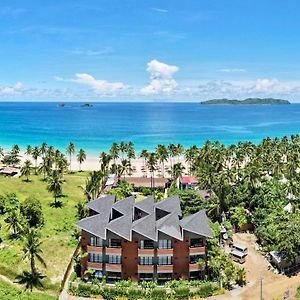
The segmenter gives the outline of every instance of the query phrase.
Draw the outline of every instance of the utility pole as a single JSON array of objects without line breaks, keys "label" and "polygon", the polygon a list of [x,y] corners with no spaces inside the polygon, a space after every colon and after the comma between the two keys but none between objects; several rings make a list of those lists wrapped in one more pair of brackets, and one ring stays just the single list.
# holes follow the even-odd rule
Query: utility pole
[{"label": "utility pole", "polygon": [[264,278],[260,277],[260,300],[263,300],[263,292],[262,285],[263,279]]}]

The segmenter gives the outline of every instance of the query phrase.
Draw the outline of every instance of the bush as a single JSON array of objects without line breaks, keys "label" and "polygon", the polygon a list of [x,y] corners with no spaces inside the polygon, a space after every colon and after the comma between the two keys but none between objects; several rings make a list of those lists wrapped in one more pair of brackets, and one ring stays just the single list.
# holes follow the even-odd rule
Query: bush
[{"label": "bush", "polygon": [[104,298],[102,299],[109,300],[115,300],[117,297],[118,296],[116,290],[114,289],[107,288],[103,288],[101,291],[100,295]]},{"label": "bush", "polygon": [[20,211],[22,215],[27,221],[29,226],[31,227],[35,227],[42,226],[44,223],[44,218],[43,216],[41,203],[38,199],[34,198],[28,198],[23,202],[22,202],[20,207]]},{"label": "bush", "polygon": [[214,291],[218,289],[218,287],[214,284],[209,282],[205,282],[207,283],[203,283],[196,291],[196,294],[202,298],[208,297],[213,295]]},{"label": "bush", "polygon": [[161,288],[157,288],[153,289],[150,293],[150,299],[153,300],[163,300],[167,299],[167,294],[165,289]]},{"label": "bush", "polygon": [[176,288],[175,291],[175,296],[174,294],[175,299],[181,300],[185,300],[189,298],[190,296],[190,288],[188,287],[179,287],[181,288]]},{"label": "bush", "polygon": [[132,288],[128,290],[128,300],[136,300],[145,298],[145,294],[143,290],[136,288],[134,289]]}]

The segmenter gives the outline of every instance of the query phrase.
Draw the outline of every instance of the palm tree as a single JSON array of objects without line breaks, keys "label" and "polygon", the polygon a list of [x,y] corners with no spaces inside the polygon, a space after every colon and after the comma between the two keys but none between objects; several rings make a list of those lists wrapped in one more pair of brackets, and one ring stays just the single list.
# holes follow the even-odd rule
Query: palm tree
[{"label": "palm tree", "polygon": [[20,153],[20,148],[16,143],[14,146],[13,144],[12,151],[11,149],[12,154],[17,155]]},{"label": "palm tree", "polygon": [[74,145],[71,141],[67,147],[67,150],[66,151],[69,156],[69,160],[70,170],[71,173],[71,162],[72,156],[75,152],[75,143]]},{"label": "palm tree", "polygon": [[199,154],[199,149],[195,145],[191,147],[187,149],[186,148],[185,155],[185,160],[188,164],[189,168],[189,175],[191,175],[192,171],[192,166],[194,166],[197,158]]},{"label": "palm tree", "polygon": [[50,158],[47,156],[45,156],[42,160],[42,161],[39,166],[38,171],[39,174],[43,173],[43,179],[45,182],[46,178],[46,174],[49,174],[51,170],[52,166],[52,162]]},{"label": "palm tree", "polygon": [[126,174],[130,173],[130,165],[129,160],[125,159],[123,159],[122,158],[121,163],[118,168],[118,175],[120,178],[123,174],[125,180],[125,178]]},{"label": "palm tree", "polygon": [[62,193],[62,186],[63,182],[61,176],[61,174],[57,171],[59,170],[53,170],[51,175],[48,178],[48,183],[47,190],[53,194],[54,196],[54,201],[53,206],[56,207],[60,207],[61,205],[61,203],[57,201],[57,199]]},{"label": "palm tree", "polygon": [[26,176],[26,181],[29,182],[29,177],[31,173],[31,168],[32,164],[30,160],[26,160],[20,171],[21,172],[21,176]]},{"label": "palm tree", "polygon": [[32,149],[31,145],[27,145],[25,153],[27,156],[30,156],[32,151]]},{"label": "palm tree", "polygon": [[105,174],[101,171],[94,171],[90,173],[86,180],[85,186],[83,187],[82,187],[84,195],[86,196],[87,201],[89,201],[93,199],[96,199],[101,192],[102,189],[104,185],[104,182],[106,178]]},{"label": "palm tree", "polygon": [[134,159],[135,158],[135,154],[134,145],[131,141],[127,144],[127,156],[129,163],[129,169],[130,167],[129,175],[131,175],[131,159]]},{"label": "palm tree", "polygon": [[47,143],[43,142],[40,147],[40,152],[42,155],[44,159],[47,151]]},{"label": "palm tree", "polygon": [[77,160],[79,163],[79,170],[81,173],[81,167],[82,163],[86,160],[86,154],[84,150],[82,149],[80,149],[77,155]]},{"label": "palm tree", "polygon": [[154,188],[155,186],[154,177],[154,173],[156,168],[157,160],[157,156],[155,152],[153,152],[149,154],[147,158],[147,165],[149,169],[151,176],[151,188]]},{"label": "palm tree", "polygon": [[36,260],[40,262],[46,269],[46,264],[44,260],[41,255],[42,253],[41,247],[40,236],[36,229],[29,229],[23,239],[24,241],[24,245],[22,250],[24,254],[23,259],[29,261],[30,265],[30,272],[25,271],[20,275],[16,278],[19,280],[18,283],[25,284],[26,289],[30,289],[32,292],[33,287],[44,287],[41,281],[45,276],[41,275],[37,270],[36,265]]},{"label": "palm tree", "polygon": [[171,169],[173,165],[173,159],[176,155],[176,146],[173,144],[169,144],[167,148],[168,150],[169,159],[171,164]]},{"label": "palm tree", "polygon": [[157,144],[156,151],[158,160],[161,165],[162,169],[162,175],[164,178],[165,174],[165,169],[164,164],[168,159],[168,151],[166,147],[164,145],[160,144],[158,146]]},{"label": "palm tree", "polygon": [[110,154],[105,153],[107,152],[102,152],[99,157],[100,165],[100,169],[103,173],[108,174],[110,161],[111,161],[111,157]]},{"label": "palm tree", "polygon": [[35,164],[35,175],[37,175],[37,161],[40,154],[40,149],[36,146],[32,149],[31,153],[33,160],[34,158]]},{"label": "palm tree", "polygon": [[149,155],[149,152],[147,150],[143,149],[144,150],[141,150],[139,157],[142,158],[143,158],[144,162],[145,174],[147,178],[147,165],[146,161]]},{"label": "palm tree", "polygon": [[127,149],[127,144],[123,141],[121,141],[119,145],[119,149],[121,153],[121,158],[124,159],[124,154],[126,153]]},{"label": "palm tree", "polygon": [[22,228],[21,215],[20,217],[19,210],[17,209],[11,209],[6,213],[7,215],[7,216],[5,220],[4,220],[7,224],[8,229],[13,231],[13,235],[16,236],[20,231],[21,233]]},{"label": "palm tree", "polygon": [[119,146],[118,144],[114,142],[111,147],[109,153],[110,151],[110,155],[113,160],[114,165],[116,165],[116,161],[119,157]]}]

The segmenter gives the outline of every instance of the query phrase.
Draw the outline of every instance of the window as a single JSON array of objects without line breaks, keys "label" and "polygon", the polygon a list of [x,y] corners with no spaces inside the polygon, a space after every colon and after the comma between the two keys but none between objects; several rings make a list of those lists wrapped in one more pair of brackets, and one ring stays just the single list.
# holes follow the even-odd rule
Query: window
[{"label": "window", "polygon": [[102,254],[96,253],[89,253],[89,261],[92,262],[101,263],[103,261],[102,258]]},{"label": "window", "polygon": [[172,273],[159,273],[158,276],[158,280],[171,280],[172,278]]},{"label": "window", "polygon": [[103,245],[103,240],[100,238],[95,236],[91,236],[90,243],[91,247],[92,246],[102,247]]},{"label": "window", "polygon": [[161,265],[171,265],[172,263],[172,256],[159,256],[158,259],[158,264]]},{"label": "window", "polygon": [[113,264],[121,264],[121,256],[115,255],[108,255],[108,263]]},{"label": "window", "polygon": [[204,258],[204,256],[202,255],[191,255],[190,258],[190,262],[191,264],[195,264],[199,262],[199,260],[205,259]]},{"label": "window", "polygon": [[121,246],[121,240],[119,239],[110,239],[109,242],[109,247],[116,248],[120,248]]},{"label": "window", "polygon": [[204,245],[203,239],[199,238],[195,239],[191,239],[190,242],[190,247],[203,247]]},{"label": "window", "polygon": [[103,276],[103,272],[100,270],[96,270],[93,275],[93,277],[98,278],[102,278]]},{"label": "window", "polygon": [[139,258],[139,264],[142,265],[153,265],[153,257],[149,256],[143,256]]},{"label": "window", "polygon": [[165,239],[163,240],[159,240],[159,246],[157,246],[161,249],[171,249],[172,247],[172,241],[170,240]]},{"label": "window", "polygon": [[154,247],[154,242],[151,240],[141,240],[140,247],[142,249],[153,249]]},{"label": "window", "polygon": [[139,276],[139,280],[150,281],[154,280],[153,279],[153,274],[151,273],[140,273]]},{"label": "window", "polygon": [[107,272],[107,278],[110,279],[121,279],[121,273],[119,272]]}]

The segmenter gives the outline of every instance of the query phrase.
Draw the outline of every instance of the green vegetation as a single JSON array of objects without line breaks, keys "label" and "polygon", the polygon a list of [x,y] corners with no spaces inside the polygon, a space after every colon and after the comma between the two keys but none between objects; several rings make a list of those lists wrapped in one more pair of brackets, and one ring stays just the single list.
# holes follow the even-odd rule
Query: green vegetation
[{"label": "green vegetation", "polygon": [[174,280],[170,281],[163,287],[158,285],[154,282],[143,282],[139,289],[136,283],[129,281],[120,281],[116,283],[115,287],[109,287],[99,281],[95,279],[92,284],[88,284],[81,282],[77,286],[73,285],[69,288],[69,293],[76,296],[87,297],[96,297],[100,296],[104,299],[114,300],[119,298],[131,300],[145,299],[154,300],[183,300],[205,298],[210,296],[224,293],[224,290],[219,288],[218,284],[209,282],[201,282],[197,280],[190,281],[180,280]]},{"label": "green vegetation", "polygon": [[0,299],[11,300],[54,300],[57,298],[56,297],[44,294],[45,293],[27,292],[22,289],[16,287],[16,286],[9,283],[5,282],[0,279]]},{"label": "green vegetation", "polygon": [[[27,222],[32,226],[41,228],[41,244],[42,256],[48,267],[44,268],[38,261],[37,266],[47,278],[42,280],[46,292],[55,293],[59,291],[61,280],[68,263],[77,244],[77,237],[74,231],[74,224],[77,219],[76,215],[77,211],[76,206],[84,196],[80,186],[84,185],[87,173],[82,172],[74,174],[65,174],[63,181],[63,190],[64,194],[62,208],[54,208],[50,206],[53,201],[53,197],[47,190],[47,182],[43,181],[43,176],[32,176],[31,182],[25,183],[19,178],[0,177],[0,195],[4,195],[0,198],[0,241],[3,241],[1,245],[3,247],[0,251],[0,274],[4,275],[13,280],[25,270],[28,270],[28,261],[23,259],[23,252],[24,242],[18,235],[26,225],[23,222]],[[8,201],[13,206],[19,207],[19,209],[9,209],[9,205],[3,204]],[[8,193],[15,193],[15,195],[5,196]]]},{"label": "green vegetation", "polygon": [[270,98],[249,98],[242,100],[232,100],[224,98],[225,99],[217,99],[207,100],[199,103],[202,104],[223,104],[234,105],[253,104],[278,104],[282,105],[289,104],[291,103],[287,100],[278,99]]}]

